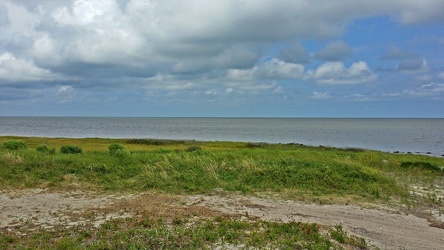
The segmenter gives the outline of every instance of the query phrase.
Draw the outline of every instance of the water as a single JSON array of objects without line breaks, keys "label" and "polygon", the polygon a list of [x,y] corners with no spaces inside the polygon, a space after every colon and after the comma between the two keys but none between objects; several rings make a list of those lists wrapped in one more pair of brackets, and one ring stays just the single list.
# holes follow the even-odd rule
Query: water
[{"label": "water", "polygon": [[185,139],[207,141],[235,141],[281,143],[298,143],[315,146],[354,147],[392,152],[394,151],[420,153],[425,153],[429,152],[435,155],[444,155],[444,119],[349,119],[295,118],[104,118],[82,117],[0,117],[0,135],[85,138],[86,137],[117,138]]}]

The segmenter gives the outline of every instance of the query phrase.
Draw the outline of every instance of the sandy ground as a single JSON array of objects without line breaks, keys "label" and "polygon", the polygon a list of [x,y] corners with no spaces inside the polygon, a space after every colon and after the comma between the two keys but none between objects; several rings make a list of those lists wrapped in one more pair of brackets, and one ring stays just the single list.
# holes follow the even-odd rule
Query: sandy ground
[{"label": "sandy ground", "polygon": [[219,214],[239,215],[257,218],[262,220],[315,222],[327,227],[340,224],[350,233],[366,239],[369,243],[382,249],[443,249],[444,243],[444,229],[434,227],[425,219],[382,208],[372,209],[348,205],[322,205],[306,204],[290,201],[285,201],[268,198],[247,197],[235,195],[193,196],[171,196],[148,194],[117,196],[103,196],[82,192],[56,192],[45,190],[34,189],[25,191],[0,191],[0,230],[17,231],[21,228],[44,227],[49,228],[60,225],[67,226],[88,222],[98,225],[111,218],[133,216],[141,210],[166,216],[175,216],[189,213],[209,216]]}]

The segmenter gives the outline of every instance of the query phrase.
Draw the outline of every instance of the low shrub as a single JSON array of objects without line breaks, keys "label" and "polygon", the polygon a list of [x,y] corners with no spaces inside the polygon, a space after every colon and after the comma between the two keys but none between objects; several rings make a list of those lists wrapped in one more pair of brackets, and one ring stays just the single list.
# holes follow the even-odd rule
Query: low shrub
[{"label": "low shrub", "polygon": [[78,146],[72,145],[62,145],[60,149],[61,153],[68,154],[81,154],[82,152],[82,148]]},{"label": "low shrub", "polygon": [[185,144],[193,141],[178,140],[174,140],[158,139],[128,139],[127,138],[126,143],[130,144],[149,145],[153,145],[157,146],[166,145]]},{"label": "low shrub", "polygon": [[118,150],[113,153],[113,155],[114,155],[121,158],[126,158],[131,156],[131,152],[127,150],[123,149],[119,150]]},{"label": "low shrub", "polygon": [[114,144],[110,144],[108,148],[109,150],[110,155],[112,155],[118,152],[119,151],[124,150],[124,148],[121,144],[113,143]]},{"label": "low shrub", "polygon": [[443,170],[441,167],[431,164],[427,162],[422,162],[418,161],[420,162],[402,162],[400,166],[403,168],[417,168],[429,170],[441,172],[444,172],[444,168]]},{"label": "low shrub", "polygon": [[250,143],[246,143],[245,147],[248,148],[261,148],[266,144],[262,143],[254,143],[248,142]]},{"label": "low shrub", "polygon": [[36,146],[36,150],[39,152],[51,154],[54,154],[55,152],[55,148],[51,148],[49,147],[45,144],[40,144]]},{"label": "low shrub", "polygon": [[3,145],[5,149],[14,150],[25,149],[27,148],[27,144],[23,141],[19,140],[11,140],[4,142],[4,144]]},{"label": "low shrub", "polygon": [[193,152],[202,150],[201,147],[197,146],[191,146],[187,148],[186,151],[189,152]]}]

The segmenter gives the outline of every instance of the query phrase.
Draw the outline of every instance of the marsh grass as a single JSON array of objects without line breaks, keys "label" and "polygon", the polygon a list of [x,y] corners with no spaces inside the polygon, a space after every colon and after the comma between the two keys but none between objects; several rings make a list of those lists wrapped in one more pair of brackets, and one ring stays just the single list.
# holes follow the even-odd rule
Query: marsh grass
[{"label": "marsh grass", "polygon": [[[63,175],[74,175],[79,183],[85,183],[99,190],[126,191],[141,191],[152,190],[173,193],[206,194],[217,188],[228,191],[245,193],[266,192],[284,193],[294,197],[348,197],[360,197],[364,200],[386,200],[410,196],[406,184],[415,182],[430,183],[442,180],[444,159],[418,155],[400,155],[366,150],[307,147],[302,145],[289,145],[263,144],[259,147],[245,146],[245,143],[209,142],[162,141],[161,145],[152,145],[151,141],[137,140],[137,147],[131,149],[135,140],[99,139],[35,138],[22,138],[0,137],[0,143],[12,140],[20,140],[30,146],[26,149],[14,150],[0,149],[0,188],[49,187],[65,188]],[[81,154],[48,153],[44,150],[38,150],[43,146],[48,149],[71,145],[76,148],[84,149]]]}]

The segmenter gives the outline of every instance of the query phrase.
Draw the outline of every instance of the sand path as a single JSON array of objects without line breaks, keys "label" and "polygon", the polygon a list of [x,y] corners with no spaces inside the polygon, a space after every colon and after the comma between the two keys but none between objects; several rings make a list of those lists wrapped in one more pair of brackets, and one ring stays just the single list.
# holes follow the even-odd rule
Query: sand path
[{"label": "sand path", "polygon": [[[213,196],[175,196],[173,200],[151,194],[144,194],[133,196],[103,196],[80,193],[52,192],[36,189],[24,191],[0,191],[0,230],[15,230],[21,226],[30,225],[48,227],[59,225],[69,226],[84,222],[89,220],[99,224],[107,219],[132,215],[119,210],[123,206],[115,206],[116,203],[129,202],[128,204],[138,204],[142,206],[153,206],[168,210],[169,207],[176,209],[181,206],[210,209],[227,214],[239,214],[264,220],[314,222],[328,227],[340,224],[350,233],[365,238],[369,243],[382,249],[443,249],[444,243],[444,230],[436,227],[431,227],[427,220],[413,216],[383,209],[370,209],[347,205],[324,205],[304,204],[296,202],[233,195]],[[106,212],[93,218],[81,214],[92,210]]]},{"label": "sand path", "polygon": [[431,227],[429,222],[425,219],[419,218],[412,215],[408,215],[377,209],[368,209],[355,206],[346,205],[321,205],[305,204],[289,201],[272,201],[268,199],[263,199],[255,197],[231,197],[231,198],[212,196],[196,197],[196,204],[211,207],[225,213],[232,214],[242,213],[257,217],[263,220],[293,221],[311,222],[329,226],[340,224],[349,232],[357,236],[365,238],[369,244],[384,249],[444,249],[444,230],[436,227]]}]

